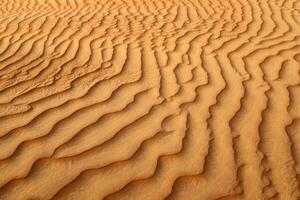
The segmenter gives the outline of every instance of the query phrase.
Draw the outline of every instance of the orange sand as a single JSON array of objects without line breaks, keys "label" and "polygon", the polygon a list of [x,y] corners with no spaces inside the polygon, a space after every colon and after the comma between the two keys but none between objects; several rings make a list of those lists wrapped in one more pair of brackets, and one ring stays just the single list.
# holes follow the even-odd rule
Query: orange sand
[{"label": "orange sand", "polygon": [[0,200],[161,200],[296,200],[300,198],[300,0],[0,0]]}]

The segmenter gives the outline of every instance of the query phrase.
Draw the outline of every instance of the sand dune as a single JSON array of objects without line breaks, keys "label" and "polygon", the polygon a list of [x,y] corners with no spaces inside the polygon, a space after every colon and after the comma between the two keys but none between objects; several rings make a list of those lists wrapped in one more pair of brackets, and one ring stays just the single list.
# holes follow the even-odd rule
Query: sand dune
[{"label": "sand dune", "polygon": [[159,200],[163,199],[192,200],[300,200],[300,0],[0,0],[0,200],[102,200]]}]

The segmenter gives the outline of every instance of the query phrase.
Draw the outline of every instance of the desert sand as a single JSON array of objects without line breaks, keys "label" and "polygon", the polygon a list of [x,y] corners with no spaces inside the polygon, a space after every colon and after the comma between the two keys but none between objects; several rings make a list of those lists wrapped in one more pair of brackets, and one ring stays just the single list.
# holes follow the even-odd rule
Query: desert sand
[{"label": "desert sand", "polygon": [[163,200],[300,200],[300,0],[0,0],[0,200]]}]

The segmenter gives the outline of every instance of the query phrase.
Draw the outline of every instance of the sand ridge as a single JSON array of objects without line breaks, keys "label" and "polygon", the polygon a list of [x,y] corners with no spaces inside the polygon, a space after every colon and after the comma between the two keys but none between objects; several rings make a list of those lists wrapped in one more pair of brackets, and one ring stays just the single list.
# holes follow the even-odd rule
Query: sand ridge
[{"label": "sand ridge", "polygon": [[159,200],[163,199],[192,200],[298,200],[300,196],[300,0],[40,0],[0,0],[0,200],[7,200],[60,200],[104,199]]}]

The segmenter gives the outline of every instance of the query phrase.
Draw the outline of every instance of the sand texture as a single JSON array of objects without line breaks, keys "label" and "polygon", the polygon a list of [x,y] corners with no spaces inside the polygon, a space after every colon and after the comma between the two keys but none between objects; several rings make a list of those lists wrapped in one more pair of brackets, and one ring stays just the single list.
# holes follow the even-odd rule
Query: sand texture
[{"label": "sand texture", "polygon": [[0,0],[0,200],[173,200],[300,200],[300,0]]}]

